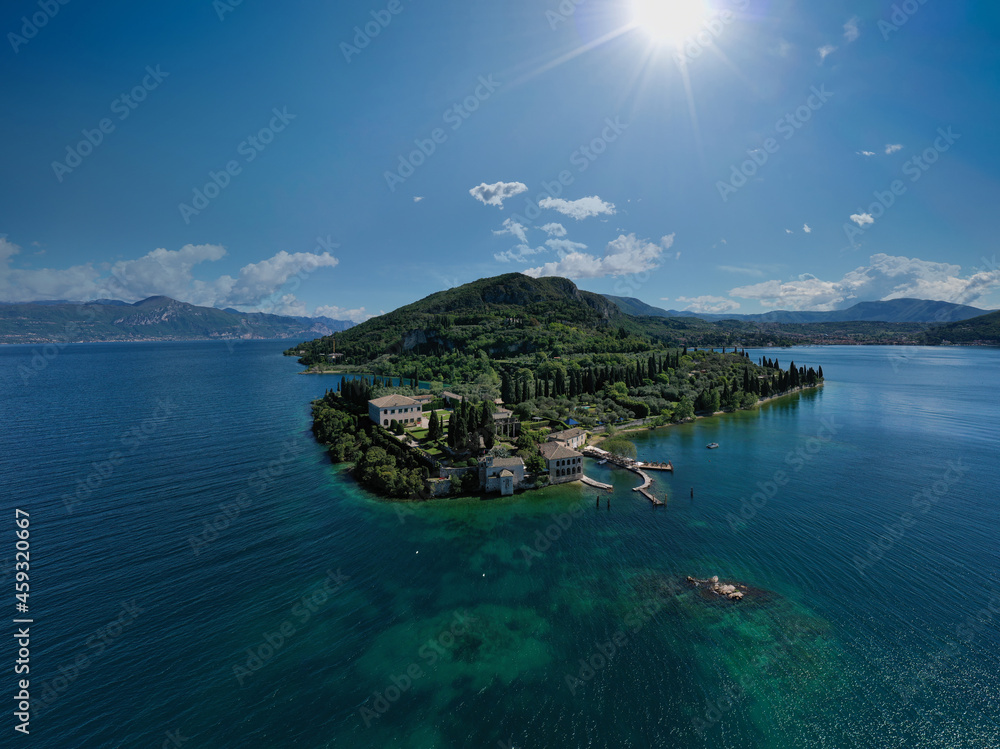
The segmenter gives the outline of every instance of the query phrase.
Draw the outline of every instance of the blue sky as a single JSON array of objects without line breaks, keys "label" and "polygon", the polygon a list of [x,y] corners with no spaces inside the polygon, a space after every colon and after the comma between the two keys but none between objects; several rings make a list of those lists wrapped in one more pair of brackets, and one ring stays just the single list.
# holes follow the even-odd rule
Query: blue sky
[{"label": "blue sky", "polygon": [[955,0],[806,3],[787,0],[664,0],[650,10],[639,0],[465,2],[434,5],[405,0],[326,4],[186,0],[168,3],[15,1],[3,7],[0,214],[0,301],[113,297],[134,301],[158,293],[201,304],[362,319],[458,284],[511,271],[572,277],[583,289],[635,297],[664,308],[752,313],[772,309],[835,309],[865,300],[910,296],[1000,307],[995,215],[1000,199],[1000,84],[1000,12],[993,3]]}]

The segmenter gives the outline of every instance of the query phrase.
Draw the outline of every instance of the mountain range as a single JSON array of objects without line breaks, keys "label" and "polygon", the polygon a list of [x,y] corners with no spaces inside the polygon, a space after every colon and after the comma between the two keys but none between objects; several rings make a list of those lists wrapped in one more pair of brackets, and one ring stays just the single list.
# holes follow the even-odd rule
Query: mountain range
[{"label": "mountain range", "polygon": [[162,296],[155,296],[132,304],[116,300],[104,299],[81,303],[62,301],[0,304],[0,343],[29,343],[107,341],[232,339],[286,339],[310,334],[327,335],[353,327],[353,323],[324,317],[311,318],[240,312],[236,310],[201,307]]},{"label": "mountain range", "polygon": [[904,323],[936,323],[941,324],[966,320],[986,314],[988,311],[969,306],[946,302],[904,298],[884,301],[860,302],[846,309],[830,311],[774,311],[758,314],[709,314],[686,311],[666,310],[648,304],[636,298],[604,295],[624,312],[636,316],[671,317],[696,317],[705,321],[737,320],[751,322],[778,323],[875,322]]}]

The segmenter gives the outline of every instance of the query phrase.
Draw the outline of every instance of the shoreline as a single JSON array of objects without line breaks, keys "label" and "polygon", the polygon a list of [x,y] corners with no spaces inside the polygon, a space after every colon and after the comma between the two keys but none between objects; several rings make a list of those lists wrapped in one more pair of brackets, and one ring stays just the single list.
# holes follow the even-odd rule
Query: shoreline
[{"label": "shoreline", "polygon": [[710,418],[718,416],[754,410],[765,404],[793,395],[823,387],[826,382],[820,382],[815,385],[803,387],[777,395],[761,399],[750,409],[741,409],[733,411],[718,411],[711,414],[696,415],[690,419],[679,422],[673,422],[654,427],[645,424],[628,426],[619,429],[612,435],[607,435],[606,430],[598,435],[594,435],[592,439],[588,441],[587,445],[597,447],[603,441],[612,436],[644,431],[655,431],[689,423],[693,423],[700,419]]}]

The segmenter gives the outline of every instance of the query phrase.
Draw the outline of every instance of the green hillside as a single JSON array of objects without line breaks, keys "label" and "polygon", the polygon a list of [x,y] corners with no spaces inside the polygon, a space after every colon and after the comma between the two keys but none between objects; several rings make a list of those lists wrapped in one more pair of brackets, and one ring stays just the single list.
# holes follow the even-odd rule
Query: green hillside
[{"label": "green hillside", "polygon": [[580,290],[570,280],[559,278],[534,279],[517,272],[478,281],[435,294],[363,323],[334,337],[325,337],[293,347],[287,353],[297,355],[301,350],[303,364],[319,363],[336,347],[346,364],[364,364],[384,357],[433,355],[440,356],[455,352],[470,356],[484,355],[491,358],[546,351],[552,355],[644,350],[651,340],[609,301],[599,295]]},{"label": "green hillside", "polygon": [[962,344],[1000,345],[1000,311],[996,311],[981,316],[932,328],[926,332],[926,342],[933,345],[938,345],[946,342]]}]

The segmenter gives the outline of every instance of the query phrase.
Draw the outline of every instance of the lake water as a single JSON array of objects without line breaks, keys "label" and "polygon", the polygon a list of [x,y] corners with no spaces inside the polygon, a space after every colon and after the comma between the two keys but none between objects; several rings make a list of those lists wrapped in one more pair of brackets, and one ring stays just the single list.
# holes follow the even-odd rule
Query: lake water
[{"label": "lake water", "polygon": [[[72,345],[35,370],[30,347],[0,347],[3,522],[0,574],[14,619],[14,507],[31,512],[31,742],[34,747],[702,747],[1000,747],[1000,397],[1000,352],[994,349],[810,348],[768,351],[767,355],[825,369],[826,387],[743,412],[638,435],[641,458],[673,461],[677,473],[658,477],[653,490],[670,498],[659,510],[631,491],[636,476],[587,461],[586,473],[616,486],[608,507],[595,508],[595,491],[575,484],[493,501],[456,500],[402,505],[378,501],[359,489],[310,439],[308,402],[336,384],[335,376],[301,376],[278,342]],[[737,581],[760,590],[739,604],[706,599],[681,583],[687,575]],[[0,652],[7,696],[13,696],[14,644],[10,636]],[[9,708],[1,731],[9,737],[15,724]]]}]

